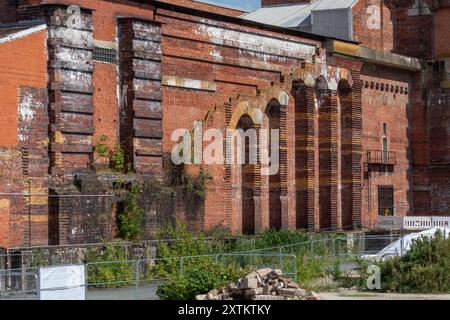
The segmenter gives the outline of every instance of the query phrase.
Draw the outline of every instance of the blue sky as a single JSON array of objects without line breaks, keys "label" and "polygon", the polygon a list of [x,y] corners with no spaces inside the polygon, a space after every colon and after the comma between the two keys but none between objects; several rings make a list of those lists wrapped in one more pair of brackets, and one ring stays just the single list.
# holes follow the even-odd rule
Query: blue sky
[{"label": "blue sky", "polygon": [[240,7],[251,10],[255,10],[254,9],[259,7],[260,5],[260,0],[209,0],[212,1],[217,2],[219,3],[232,5]]}]

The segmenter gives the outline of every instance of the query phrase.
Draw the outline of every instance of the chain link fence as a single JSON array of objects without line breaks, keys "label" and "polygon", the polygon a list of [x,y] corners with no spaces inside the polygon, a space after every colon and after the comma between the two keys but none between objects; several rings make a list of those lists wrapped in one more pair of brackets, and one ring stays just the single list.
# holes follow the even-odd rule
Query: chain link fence
[{"label": "chain link fence", "polygon": [[[344,237],[327,238],[280,246],[251,250],[243,252],[233,252],[194,256],[113,261],[91,262],[85,264],[86,280],[85,292],[87,300],[154,300],[159,298],[156,293],[159,285],[175,275],[182,276],[185,271],[201,263],[213,263],[234,264],[244,268],[256,269],[265,268],[279,269],[288,277],[301,282],[304,272],[313,264],[320,264],[322,268],[331,270],[338,264],[342,270],[351,270],[355,268],[354,259],[377,253],[401,237],[397,235],[369,236],[357,235],[349,235]],[[39,299],[39,268],[0,269],[0,299]],[[4,257],[2,259],[12,259]]]}]

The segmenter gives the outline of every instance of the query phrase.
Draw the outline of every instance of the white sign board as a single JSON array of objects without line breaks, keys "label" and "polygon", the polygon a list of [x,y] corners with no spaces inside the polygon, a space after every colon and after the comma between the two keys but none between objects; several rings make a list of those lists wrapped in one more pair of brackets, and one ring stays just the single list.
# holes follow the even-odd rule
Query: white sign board
[{"label": "white sign board", "polygon": [[72,265],[70,266],[62,266],[44,267],[40,268],[40,300],[85,300],[85,265]]},{"label": "white sign board", "polygon": [[381,229],[388,230],[392,229],[393,230],[399,229],[403,229],[403,217],[397,216],[379,216],[377,220],[377,229]]}]

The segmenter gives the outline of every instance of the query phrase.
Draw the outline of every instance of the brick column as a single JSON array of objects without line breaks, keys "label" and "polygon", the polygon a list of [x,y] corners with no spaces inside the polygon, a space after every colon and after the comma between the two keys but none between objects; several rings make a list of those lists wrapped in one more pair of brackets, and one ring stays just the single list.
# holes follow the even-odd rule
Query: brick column
[{"label": "brick column", "polygon": [[306,139],[306,187],[307,191],[305,202],[306,200],[308,231],[319,230],[319,221],[317,197],[317,190],[318,186],[316,183],[316,172],[317,156],[315,150],[317,146],[316,138],[317,134],[317,129],[315,103],[315,89],[312,87],[306,87],[306,124],[307,128]]},{"label": "brick column", "polygon": [[352,210],[353,224],[355,228],[360,227],[362,223],[361,213],[362,205],[362,168],[361,164],[362,154],[362,93],[363,81],[361,80],[359,71],[352,71],[353,84],[352,88],[353,98],[353,105],[351,114],[352,122],[352,147],[351,152],[352,174],[352,182],[351,186],[352,192]]},{"label": "brick column", "polygon": [[50,150],[50,166],[52,174],[72,173],[78,170],[87,168],[92,162],[93,151],[92,138],[94,130],[93,121],[93,63],[92,59],[93,41],[92,11],[81,9],[80,25],[67,27],[67,22],[70,15],[67,11],[67,6],[61,5],[53,5],[51,6],[42,6],[42,12],[47,20],[49,36],[48,41],[49,61],[48,66],[49,80]]},{"label": "brick column", "polygon": [[254,189],[253,187],[254,193],[253,197],[254,201],[254,206],[255,214],[254,212],[255,222],[255,233],[262,231],[262,220],[263,222],[261,203],[261,187],[262,183],[261,176],[261,158],[259,153],[260,149],[259,148],[260,144],[261,134],[260,136],[261,125],[257,124],[254,124],[254,130],[256,131],[257,143],[256,149],[258,154],[256,162],[254,166],[254,175],[253,179]]},{"label": "brick column", "polygon": [[[281,216],[281,225],[283,229],[289,229],[290,224],[289,221],[288,195],[287,178],[287,109],[287,105],[280,105],[280,169],[280,186]],[[288,100],[282,102],[288,104]]]},{"label": "brick column", "polygon": [[232,148],[227,148],[226,141],[226,134],[227,134],[226,130],[229,126],[231,119],[232,115],[231,108],[231,103],[224,103],[225,117],[225,130],[224,137],[225,141],[224,146],[225,168],[224,169],[225,191],[224,197],[225,197],[226,212],[225,225],[229,227],[229,228],[232,233],[236,232],[233,223],[233,216],[232,203],[233,199],[232,180],[232,169],[231,165],[226,161],[231,158]]},{"label": "brick column", "polygon": [[338,121],[340,120],[337,99],[337,91],[331,91],[330,116],[330,127],[331,131],[330,144],[330,164],[331,184],[330,188],[331,206],[331,226],[333,230],[342,230],[342,218],[341,195],[341,189],[339,188],[340,182],[340,158],[339,137],[340,135]]},{"label": "brick column", "polygon": [[162,176],[162,110],[161,103],[162,99],[161,70],[162,51],[161,46],[161,29],[160,24],[152,21],[130,18],[123,18],[119,20],[120,62],[120,81],[122,93],[125,97],[121,103],[120,134],[120,142],[126,153],[126,160],[136,172],[150,174],[158,176]]}]

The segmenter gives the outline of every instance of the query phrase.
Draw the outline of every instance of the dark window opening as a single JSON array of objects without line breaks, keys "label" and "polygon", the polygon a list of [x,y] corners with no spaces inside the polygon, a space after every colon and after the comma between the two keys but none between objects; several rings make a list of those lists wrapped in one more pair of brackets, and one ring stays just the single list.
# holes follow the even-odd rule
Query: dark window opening
[{"label": "dark window opening", "polygon": [[382,216],[394,216],[395,212],[394,203],[394,190],[393,186],[379,186],[378,189],[378,201],[379,215]]}]

